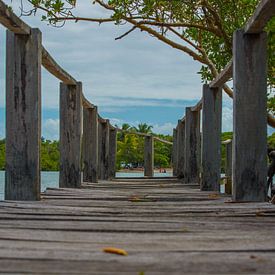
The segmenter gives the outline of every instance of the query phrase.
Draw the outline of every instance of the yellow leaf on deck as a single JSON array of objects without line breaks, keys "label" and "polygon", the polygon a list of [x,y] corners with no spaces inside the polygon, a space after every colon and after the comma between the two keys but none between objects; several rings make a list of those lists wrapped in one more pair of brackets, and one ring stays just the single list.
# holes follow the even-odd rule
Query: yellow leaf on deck
[{"label": "yellow leaf on deck", "polygon": [[128,254],[125,250],[113,247],[105,247],[107,248],[103,248],[103,251],[106,253],[118,254],[119,255],[127,256]]},{"label": "yellow leaf on deck", "polygon": [[217,194],[210,194],[209,193],[208,198],[213,199],[219,198],[219,195]]}]

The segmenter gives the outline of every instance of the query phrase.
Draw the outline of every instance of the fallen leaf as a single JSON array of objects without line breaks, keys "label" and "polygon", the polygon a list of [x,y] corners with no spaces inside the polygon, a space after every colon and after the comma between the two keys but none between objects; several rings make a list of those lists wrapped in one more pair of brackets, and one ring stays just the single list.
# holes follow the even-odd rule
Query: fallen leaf
[{"label": "fallen leaf", "polygon": [[107,248],[103,248],[103,251],[106,253],[118,254],[119,255],[127,256],[128,254],[125,250],[113,247],[105,247]]},{"label": "fallen leaf", "polygon": [[213,199],[215,199],[221,197],[217,194],[210,194],[209,193],[208,198]]},{"label": "fallen leaf", "polygon": [[256,213],[256,216],[264,216],[266,214],[262,211],[256,211],[255,215]]}]

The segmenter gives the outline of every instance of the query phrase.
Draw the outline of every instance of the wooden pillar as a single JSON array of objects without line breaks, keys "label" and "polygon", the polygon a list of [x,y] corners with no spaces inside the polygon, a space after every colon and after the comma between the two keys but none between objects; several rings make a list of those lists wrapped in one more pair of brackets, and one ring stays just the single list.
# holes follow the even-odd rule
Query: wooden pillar
[{"label": "wooden pillar", "polygon": [[6,162],[5,185],[5,200],[40,200],[40,153],[41,131],[41,38],[41,33],[39,29],[31,29],[31,35],[20,35],[7,31],[6,46]]},{"label": "wooden pillar", "polygon": [[116,168],[116,162],[117,144],[117,130],[115,129],[110,129],[109,134],[109,166],[108,164],[109,179],[114,178],[115,178]]},{"label": "wooden pillar", "polygon": [[153,177],[154,161],[154,143],[153,136],[146,136],[144,142],[144,176]]},{"label": "wooden pillar", "polygon": [[184,171],[185,153],[185,120],[183,121],[179,120],[178,122],[177,131],[177,177],[180,178],[184,178]]},{"label": "wooden pillar", "polygon": [[267,86],[267,52],[266,33],[252,34],[244,34],[243,30],[239,30],[234,33],[233,46],[233,72],[234,88],[233,111],[233,201],[265,201],[267,197],[267,186],[266,182],[267,176],[267,160],[266,156],[267,148],[267,127],[266,118],[267,112],[266,108]]},{"label": "wooden pillar", "polygon": [[173,138],[172,155],[172,160],[173,172],[173,176],[177,176],[177,164],[178,160],[177,151],[178,150],[177,147],[177,129],[173,129]]},{"label": "wooden pillar", "polygon": [[192,111],[190,106],[186,108],[185,119],[185,151],[184,174],[184,183],[199,183],[200,161],[199,155],[200,149],[200,115],[199,111]]},{"label": "wooden pillar", "polygon": [[77,188],[81,186],[81,146],[82,124],[82,102],[81,98],[82,92],[82,85],[80,82],[75,85],[68,85],[60,82],[60,167],[59,186],[67,188]]},{"label": "wooden pillar", "polygon": [[99,179],[104,180],[108,180],[109,176],[108,168],[109,162],[109,129],[110,123],[109,125],[109,120],[106,120],[106,122],[101,122],[100,124],[99,137],[99,150],[98,148],[99,156]]},{"label": "wooden pillar", "polygon": [[83,160],[84,164],[83,177],[83,181],[87,182],[91,182],[95,183],[98,182],[98,120],[97,107],[92,108],[84,108],[83,113]]},{"label": "wooden pillar", "polygon": [[221,135],[222,101],[222,90],[218,88],[210,88],[208,84],[203,85],[202,110],[202,166],[201,189],[203,191],[219,191],[220,189],[221,160]]},{"label": "wooden pillar", "polygon": [[225,169],[226,181],[225,189],[225,193],[230,194],[232,194],[232,141],[231,141],[225,145],[226,147],[226,160],[225,165],[226,165]]}]

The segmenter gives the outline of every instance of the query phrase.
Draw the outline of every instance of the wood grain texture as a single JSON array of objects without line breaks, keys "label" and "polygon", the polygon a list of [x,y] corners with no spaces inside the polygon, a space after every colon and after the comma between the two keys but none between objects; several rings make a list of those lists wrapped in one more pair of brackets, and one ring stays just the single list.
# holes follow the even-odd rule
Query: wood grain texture
[{"label": "wood grain texture", "polygon": [[147,136],[145,137],[144,138],[144,176],[153,177],[154,169],[154,140],[152,136]]},{"label": "wood grain texture", "polygon": [[185,153],[185,120],[178,120],[177,131],[177,177],[179,178],[183,178],[184,176],[184,171]]},{"label": "wood grain texture", "polygon": [[5,198],[11,200],[38,200],[40,196],[40,150],[41,128],[41,36],[41,32],[37,29],[31,29],[31,34],[27,35],[15,34],[7,30],[6,45],[6,140],[6,153]]},{"label": "wood grain texture", "polygon": [[[118,179],[96,183],[84,183],[80,189],[68,188],[50,188],[43,194],[41,202],[14,202],[10,201],[0,202],[0,273],[31,274],[136,274],[143,272],[147,274],[270,274],[274,271],[275,241],[274,235],[275,225],[275,206],[267,203],[229,203],[230,197],[223,195],[216,195],[212,192],[201,192],[197,184],[183,184],[175,178],[157,179]],[[126,257],[104,253],[102,248],[111,246],[123,249],[129,253]]]},{"label": "wood grain texture", "polygon": [[219,88],[211,88],[206,83],[203,87],[203,98],[202,121],[202,171],[201,186],[201,190],[206,191],[219,191],[220,187],[219,185],[220,181],[221,167],[220,168],[221,152],[221,141],[220,137],[221,135],[222,113],[222,90]]},{"label": "wood grain texture", "polygon": [[81,147],[82,125],[82,106],[81,101],[82,89],[82,85],[80,82],[76,85],[69,85],[62,83],[60,85],[60,166],[59,187],[80,187],[81,183]]},{"label": "wood grain texture", "polygon": [[233,72],[233,86],[234,91],[233,108],[233,198],[237,201],[266,201],[267,187],[266,181],[267,175],[267,159],[266,155],[267,149],[267,141],[266,136],[267,131],[266,118],[267,108],[266,104],[267,90],[267,38],[266,33],[254,34],[245,34],[243,30],[239,30],[234,33],[233,46],[234,65]]},{"label": "wood grain texture", "polygon": [[185,116],[185,150],[184,173],[184,183],[192,183],[199,182],[200,162],[200,111],[192,111],[190,107],[186,107]]},{"label": "wood grain texture", "polygon": [[177,176],[178,157],[177,139],[177,129],[173,129],[173,138],[172,155],[172,164],[173,172],[173,176]]}]

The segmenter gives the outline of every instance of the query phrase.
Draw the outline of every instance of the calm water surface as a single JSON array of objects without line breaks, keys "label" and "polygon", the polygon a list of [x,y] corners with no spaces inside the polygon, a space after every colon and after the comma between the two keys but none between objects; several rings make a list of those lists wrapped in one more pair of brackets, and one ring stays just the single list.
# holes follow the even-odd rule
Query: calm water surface
[{"label": "calm water surface", "polygon": [[[59,177],[59,172],[41,172],[41,190],[42,192],[46,190],[46,188],[51,187],[58,187]],[[5,173],[4,171],[0,171],[0,200],[3,200],[4,198],[4,181]],[[117,172],[116,175],[118,177],[143,177],[144,175],[144,173],[143,172],[137,173],[127,173]],[[168,173],[155,173],[155,176],[160,177],[164,177],[171,176],[171,173],[167,172]]]}]

